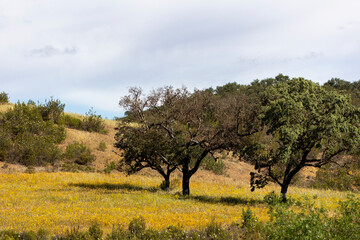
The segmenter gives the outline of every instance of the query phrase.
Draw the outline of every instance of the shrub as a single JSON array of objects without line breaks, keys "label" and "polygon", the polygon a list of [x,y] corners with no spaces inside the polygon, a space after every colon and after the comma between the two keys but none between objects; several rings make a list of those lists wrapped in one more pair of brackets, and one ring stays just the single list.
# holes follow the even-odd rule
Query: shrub
[{"label": "shrub", "polygon": [[14,105],[14,107],[5,113],[0,120],[1,121],[0,128],[0,158],[5,161],[20,163],[27,166],[42,165],[49,163],[53,163],[62,158],[61,153],[56,144],[60,143],[65,139],[66,135],[64,127],[56,125],[51,121],[44,121],[38,109],[34,106],[19,102]]},{"label": "shrub", "polygon": [[220,223],[216,222],[213,220],[212,220],[205,230],[206,236],[210,239],[230,239],[230,234],[222,227]]},{"label": "shrub", "polygon": [[330,189],[344,191],[353,191],[360,188],[360,171],[359,166],[353,163],[348,165],[344,167],[332,166],[331,165],[325,166],[317,171],[316,176],[314,180],[311,184],[311,187],[325,189]]},{"label": "shrub", "polygon": [[95,160],[95,156],[92,154],[90,149],[82,143],[76,142],[73,143],[68,145],[66,148],[64,156],[69,160],[73,160],[76,164],[85,165],[86,165],[94,161]]},{"label": "shrub", "polygon": [[225,174],[226,166],[222,159],[217,159],[216,161],[211,157],[206,157],[202,162],[202,167],[206,170],[211,171],[216,174],[218,175],[222,175]]},{"label": "shrub", "polygon": [[39,104],[37,108],[38,108],[41,115],[44,121],[48,121],[50,120],[54,122],[55,123],[59,123],[60,119],[63,117],[64,113],[65,104],[62,104],[57,98],[56,100],[51,97],[50,100],[45,100],[45,104]]},{"label": "shrub", "polygon": [[116,169],[118,168],[118,164],[116,162],[112,161],[109,163],[108,160],[106,160],[104,172],[108,174],[110,174],[112,170]]},{"label": "shrub", "polygon": [[94,222],[89,228],[88,232],[90,237],[95,240],[102,239],[103,231],[100,226],[100,224],[96,222]]},{"label": "shrub", "polygon": [[0,95],[0,104],[10,103],[9,102],[9,97],[7,93],[3,92],[1,92]]},{"label": "shrub", "polygon": [[82,130],[83,128],[83,121],[81,119],[74,117],[71,116],[67,114],[64,115],[64,120],[65,126],[69,127],[69,128]]},{"label": "shrub", "polygon": [[102,141],[99,143],[98,150],[103,151],[105,151],[107,148],[106,142]]},{"label": "shrub", "polygon": [[146,229],[146,224],[145,219],[141,216],[137,218],[135,218],[129,223],[128,230],[131,234],[139,237],[139,236],[143,235]]},{"label": "shrub", "polygon": [[82,128],[83,126],[83,130],[91,132],[97,132],[106,133],[104,124],[101,115],[96,115],[96,111],[95,113],[92,108],[86,113],[86,117],[83,119]]},{"label": "shrub", "polygon": [[278,204],[282,202],[281,200],[282,200],[280,196],[279,196],[273,191],[268,194],[264,196],[264,202],[270,205],[274,205]]}]

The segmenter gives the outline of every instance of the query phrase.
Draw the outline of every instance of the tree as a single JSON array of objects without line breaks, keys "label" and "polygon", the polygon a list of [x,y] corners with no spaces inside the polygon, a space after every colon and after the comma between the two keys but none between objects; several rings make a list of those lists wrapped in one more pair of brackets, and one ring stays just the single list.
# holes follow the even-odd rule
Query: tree
[{"label": "tree", "polygon": [[326,89],[308,80],[301,78],[279,82],[267,89],[262,97],[262,114],[260,118],[268,136],[261,138],[261,141],[249,146],[246,155],[254,160],[256,172],[251,173],[251,182],[253,189],[264,186],[270,179],[281,186],[282,201],[286,201],[288,188],[293,178],[305,166],[320,167],[331,162],[340,161],[337,156],[353,151],[358,145],[360,140],[359,121],[359,110],[351,104],[350,97],[335,91]]},{"label": "tree", "polygon": [[136,170],[148,167],[156,170],[164,176],[161,169],[175,170],[176,167],[182,174],[182,192],[185,196],[190,194],[190,178],[196,173],[205,157],[214,155],[216,151],[232,148],[238,144],[242,136],[251,134],[253,125],[244,124],[254,114],[245,114],[248,107],[248,100],[244,94],[230,95],[226,97],[215,96],[209,91],[196,91],[192,94],[185,89],[174,89],[170,87],[164,87],[156,90],[144,97],[140,88],[132,88],[129,95],[122,98],[119,103],[128,112],[127,121],[133,124],[119,129],[116,146],[124,151],[122,163],[132,167]]},{"label": "tree", "polygon": [[7,93],[5,92],[1,92],[0,95],[0,104],[4,104],[9,103],[9,97]]},{"label": "tree", "polygon": [[162,187],[163,190],[168,190],[170,187],[170,176],[173,171],[175,171],[178,166],[178,162],[171,150],[171,141],[164,132],[160,131],[155,127],[151,128],[147,128],[146,126],[137,126],[130,123],[129,124],[122,122],[118,129],[119,130],[116,136],[116,141],[115,146],[123,151],[119,154],[122,158],[120,167],[125,170],[128,174],[133,174],[145,168],[150,168],[156,171],[163,176],[164,180]]}]

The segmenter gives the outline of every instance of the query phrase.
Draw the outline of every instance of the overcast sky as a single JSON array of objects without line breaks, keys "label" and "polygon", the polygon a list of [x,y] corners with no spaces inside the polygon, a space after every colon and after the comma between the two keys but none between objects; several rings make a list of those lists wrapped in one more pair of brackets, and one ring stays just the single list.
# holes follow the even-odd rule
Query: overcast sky
[{"label": "overcast sky", "polygon": [[360,0],[180,0],[0,0],[0,92],[4,91],[8,93],[12,102],[33,100],[42,102],[52,96],[66,104],[66,111],[84,113],[91,107],[104,117],[122,116],[123,112],[118,105],[119,98],[126,94],[130,86],[140,86],[146,91],[166,85],[201,89],[216,86],[235,81],[245,85],[256,79],[262,79],[275,76],[280,73],[294,77],[304,77],[322,84],[333,77],[338,77],[348,81],[360,80]]}]

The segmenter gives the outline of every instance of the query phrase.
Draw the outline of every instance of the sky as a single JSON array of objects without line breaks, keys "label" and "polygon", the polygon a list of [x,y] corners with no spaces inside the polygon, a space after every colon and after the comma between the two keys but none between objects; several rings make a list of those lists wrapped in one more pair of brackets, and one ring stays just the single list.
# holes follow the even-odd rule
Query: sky
[{"label": "sky", "polygon": [[97,114],[109,119],[122,116],[125,111],[118,106],[119,99],[128,93],[129,88],[134,86],[143,88],[145,92],[167,85],[178,87],[185,86],[189,89],[201,89],[223,85],[229,82],[248,84],[254,80],[274,77],[280,73],[293,77],[303,77],[322,84],[335,76],[350,82],[360,80],[360,0],[179,0],[0,0],[0,92],[4,91],[9,94],[11,102],[34,100],[42,102],[52,97],[66,104],[65,111],[84,114],[92,107]]}]

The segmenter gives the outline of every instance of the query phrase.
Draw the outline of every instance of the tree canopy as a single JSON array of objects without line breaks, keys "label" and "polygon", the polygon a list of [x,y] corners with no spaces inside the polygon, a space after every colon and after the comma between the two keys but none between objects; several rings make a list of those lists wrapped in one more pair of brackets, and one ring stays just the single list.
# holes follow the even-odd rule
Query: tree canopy
[{"label": "tree canopy", "polygon": [[181,171],[183,178],[183,195],[190,195],[190,179],[197,171],[201,163],[208,155],[213,156],[216,151],[232,148],[238,144],[241,137],[252,133],[255,114],[245,114],[249,106],[247,97],[243,94],[234,94],[221,98],[208,91],[196,91],[191,93],[184,89],[175,89],[171,87],[164,87],[156,90],[147,95],[143,95],[141,89],[137,88],[130,89],[130,94],[121,99],[120,105],[126,109],[128,114],[126,119],[127,125],[120,128],[116,138],[117,142],[116,146],[123,151],[122,164],[128,166],[128,172],[138,171],[145,167],[149,167],[158,171],[167,180],[170,173],[177,168]]},{"label": "tree canopy", "polygon": [[252,186],[262,187],[270,179],[281,185],[281,192],[285,202],[288,187],[292,179],[305,166],[320,167],[332,161],[337,161],[336,156],[352,151],[357,147],[360,140],[359,119],[359,110],[351,104],[350,97],[333,90],[327,90],[319,85],[303,78],[293,78],[295,79],[279,82],[265,90],[261,100],[262,106],[261,120],[267,135],[261,142],[256,142],[246,154],[254,161],[259,173],[252,173]]}]

